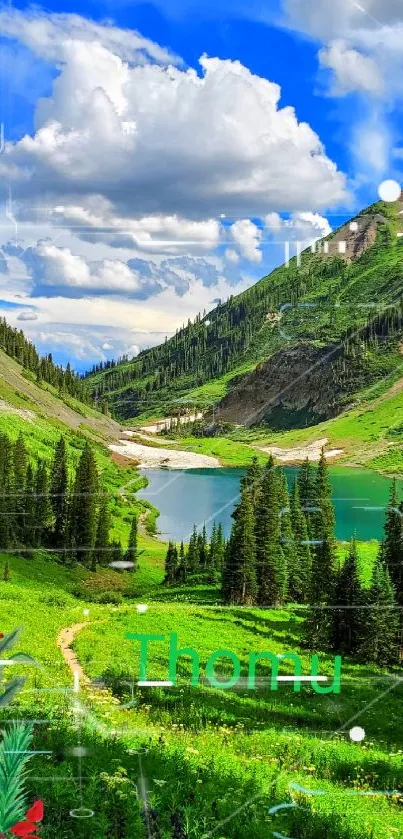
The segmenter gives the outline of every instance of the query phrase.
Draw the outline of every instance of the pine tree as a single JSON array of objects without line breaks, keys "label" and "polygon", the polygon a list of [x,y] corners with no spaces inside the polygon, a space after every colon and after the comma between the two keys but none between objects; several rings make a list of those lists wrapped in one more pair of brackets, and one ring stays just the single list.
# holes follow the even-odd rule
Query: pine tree
[{"label": "pine tree", "polygon": [[30,462],[28,463],[26,475],[25,492],[25,508],[24,531],[24,545],[33,546],[36,544],[36,487],[34,470]]},{"label": "pine tree", "polygon": [[6,559],[3,572],[3,581],[6,582],[10,580],[11,576],[8,558],[6,558]]},{"label": "pine tree", "polygon": [[402,511],[399,507],[399,504],[397,492],[396,479],[393,479],[390,493],[389,504],[387,509],[384,530],[384,539],[382,543],[382,560],[385,564],[389,572],[391,580],[395,586],[399,604],[403,606],[403,536],[402,521],[403,523]]},{"label": "pine tree", "polygon": [[47,540],[47,533],[50,521],[51,513],[48,490],[48,477],[46,465],[43,461],[38,461],[35,480],[35,545],[40,546],[45,544]]},{"label": "pine tree", "polygon": [[22,541],[24,534],[25,491],[27,466],[28,462],[28,456],[23,436],[21,431],[14,445],[13,455],[14,475],[13,501],[15,534],[18,540]]},{"label": "pine tree", "polygon": [[295,552],[295,557],[292,566],[292,572],[289,576],[289,597],[292,602],[301,603],[305,603],[309,601],[309,597],[311,584],[311,567],[312,563],[310,547],[308,537],[308,531],[307,520],[301,506],[299,492],[299,483],[295,479],[290,497],[291,522],[294,536]]},{"label": "pine tree", "polygon": [[74,546],[76,560],[91,565],[91,557],[95,539],[97,516],[98,484],[98,476],[94,454],[89,444],[86,443],[80,458],[76,472],[70,524],[72,542]]},{"label": "pine tree", "polygon": [[214,579],[215,572],[216,568],[216,562],[217,540],[217,528],[215,520],[213,523],[210,539],[210,544],[208,550],[208,569],[210,577]]},{"label": "pine tree", "polygon": [[307,523],[308,538],[311,538],[311,519],[313,512],[308,508],[314,508],[316,505],[316,489],[314,472],[311,464],[308,458],[306,458],[299,470],[297,481],[301,507],[305,515]]},{"label": "pine tree", "polygon": [[262,481],[263,471],[256,456],[254,456],[250,465],[247,467],[246,474],[241,478],[240,489],[250,489],[252,502],[255,503],[257,499],[261,482]]},{"label": "pine tree", "polygon": [[65,547],[67,533],[69,502],[69,482],[66,445],[65,439],[62,435],[56,446],[53,462],[51,469],[51,503],[54,519],[52,542],[57,548]]},{"label": "pine tree", "polygon": [[132,519],[128,545],[125,556],[125,561],[133,563],[133,570],[136,570],[137,566],[137,558],[138,524],[138,520],[135,514]]},{"label": "pine tree", "polygon": [[215,550],[215,570],[218,577],[221,575],[224,561],[225,543],[225,538],[224,538],[222,525],[223,524],[219,523],[217,530]]},{"label": "pine tree", "polygon": [[369,591],[366,593],[362,624],[359,631],[358,654],[363,661],[373,661],[383,667],[398,662],[398,649],[399,621],[396,598],[394,590],[389,573],[378,556],[375,562]]},{"label": "pine tree", "polygon": [[97,526],[94,549],[91,560],[91,570],[96,571],[97,565],[104,566],[108,565],[112,560],[110,556],[109,536],[110,524],[110,514],[107,495],[104,493],[101,498],[97,522]]},{"label": "pine tree", "polygon": [[324,603],[329,602],[333,595],[335,580],[336,543],[334,531],[335,527],[335,519],[334,510],[331,498],[331,487],[328,472],[328,467],[323,448],[322,450],[316,477],[316,494],[318,511],[313,514],[312,523],[313,536],[316,543],[313,550],[312,573],[311,602],[318,603]]},{"label": "pine tree", "polygon": [[188,551],[187,558],[187,562],[190,574],[194,574],[197,572],[199,565],[199,557],[198,538],[196,526],[194,525],[192,534],[190,538]]},{"label": "pine tree", "polygon": [[230,538],[223,577],[223,591],[228,602],[246,605],[254,603],[257,595],[255,536],[255,529],[254,512],[250,488],[244,488],[241,494],[241,499],[236,511],[236,515]]},{"label": "pine tree", "polygon": [[198,564],[201,571],[207,570],[208,565],[208,561],[209,555],[207,539],[206,528],[205,523],[203,526],[202,533],[198,535],[197,540]]},{"label": "pine tree", "polygon": [[164,584],[172,584],[176,581],[178,562],[178,554],[176,545],[171,541],[168,543],[168,548],[165,560],[165,571]]},{"label": "pine tree", "polygon": [[334,593],[333,606],[341,606],[340,610],[336,608],[331,609],[332,635],[332,646],[335,651],[347,654],[353,654],[357,652],[361,627],[363,618],[363,612],[361,608],[363,604],[363,592],[359,576],[359,560],[355,537],[351,541],[349,551],[344,563],[338,572]]},{"label": "pine tree", "polygon": [[13,472],[13,448],[10,439],[6,434],[0,433],[0,548],[6,550],[10,547],[14,539],[14,500],[13,491],[14,487]]},{"label": "pine tree", "polygon": [[187,558],[185,550],[183,541],[181,541],[179,553],[179,557],[178,566],[176,570],[176,578],[178,582],[185,583],[187,579]]},{"label": "pine tree", "polygon": [[334,510],[331,498],[331,487],[328,474],[328,468],[323,448],[322,450],[316,476],[315,486],[317,511],[312,514],[310,525],[314,541],[312,556],[312,568],[310,592],[310,602],[313,608],[308,612],[305,624],[305,632],[309,646],[314,649],[326,648],[331,644],[332,634],[331,604],[333,603],[336,580],[336,544],[334,532],[335,523]]},{"label": "pine tree", "polygon": [[265,606],[278,604],[283,602],[285,589],[286,575],[285,559],[280,540],[281,536],[281,489],[273,458],[270,457],[264,472],[256,504],[255,525],[256,557],[256,573],[258,589],[257,596],[258,603]]}]

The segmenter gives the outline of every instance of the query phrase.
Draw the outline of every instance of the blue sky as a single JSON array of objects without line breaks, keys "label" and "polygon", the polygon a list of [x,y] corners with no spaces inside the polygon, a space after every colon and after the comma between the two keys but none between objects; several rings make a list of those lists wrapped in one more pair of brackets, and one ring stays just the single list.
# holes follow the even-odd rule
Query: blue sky
[{"label": "blue sky", "polygon": [[286,0],[261,3],[256,0],[159,0],[155,2],[79,3],[48,2],[45,10],[22,3],[0,7],[0,119],[4,127],[5,148],[0,156],[1,235],[0,240],[0,310],[14,324],[25,329],[41,349],[82,370],[101,358],[135,353],[169,335],[189,317],[253,283],[284,259],[284,241],[308,243],[328,233],[361,207],[377,200],[379,183],[390,177],[400,182],[402,161],[403,23],[399,0],[366,0],[365,7],[350,0]]}]

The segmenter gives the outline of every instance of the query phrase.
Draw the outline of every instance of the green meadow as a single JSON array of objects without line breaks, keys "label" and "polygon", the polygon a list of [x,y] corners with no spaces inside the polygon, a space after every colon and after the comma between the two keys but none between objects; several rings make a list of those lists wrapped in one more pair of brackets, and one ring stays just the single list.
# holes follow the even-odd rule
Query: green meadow
[{"label": "green meadow", "polygon": [[[269,665],[262,660],[257,688],[251,692],[242,681],[233,689],[212,688],[203,676],[207,658],[218,647],[233,650],[240,658],[244,676],[250,651],[295,652],[301,656],[304,673],[309,673],[310,655],[300,642],[303,609],[269,610],[221,607],[217,589],[208,586],[187,590],[162,590],[162,546],[146,536],[141,541],[140,573],[120,573],[107,569],[93,574],[80,567],[69,569],[40,554],[30,559],[10,557],[11,580],[0,583],[0,628],[3,633],[19,625],[25,627],[18,648],[34,656],[43,668],[20,667],[29,678],[19,698],[3,712],[3,717],[35,718],[35,749],[52,752],[32,758],[27,786],[32,796],[42,797],[46,807],[41,839],[80,837],[199,837],[214,835],[221,839],[262,838],[273,834],[306,839],[369,839],[401,835],[403,787],[401,713],[403,692],[398,675],[343,659],[341,694],[318,695],[306,684],[296,693],[291,683],[280,683],[277,691],[271,691]],[[181,646],[193,648],[200,656],[200,683],[190,688],[190,658],[185,656],[178,661],[178,680],[175,688],[139,688],[139,644],[124,638],[127,632],[163,634],[166,641],[150,643],[148,679],[167,679],[168,635],[177,631]],[[75,713],[72,677],[55,642],[61,629],[85,623],[72,644],[78,659],[93,684],[83,684],[78,699],[82,712]],[[363,579],[368,579],[377,543],[359,545]],[[82,762],[82,798],[74,748],[79,741],[86,750]],[[353,725],[361,725],[367,733],[362,743],[352,743],[348,732]],[[95,814],[82,822],[69,815],[80,803]],[[98,591],[118,594],[123,602],[95,603]],[[321,654],[321,673],[331,676],[333,660]],[[229,662],[223,659],[216,677],[228,675]],[[279,804],[294,802],[300,806],[268,813]],[[394,791],[394,795],[368,795],[373,791]],[[147,612],[137,612],[138,603],[148,605]],[[283,674],[291,674],[290,664],[284,664]]]}]

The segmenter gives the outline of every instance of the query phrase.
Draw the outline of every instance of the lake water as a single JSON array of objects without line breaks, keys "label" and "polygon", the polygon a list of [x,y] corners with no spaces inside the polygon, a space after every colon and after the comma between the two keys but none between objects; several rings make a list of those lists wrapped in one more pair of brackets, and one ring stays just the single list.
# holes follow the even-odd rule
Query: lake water
[{"label": "lake water", "polygon": [[[161,512],[157,524],[162,540],[188,541],[194,524],[201,529],[205,523],[209,534],[214,521],[222,523],[225,535],[229,534],[232,521],[231,514],[238,500],[239,484],[244,469],[223,468],[219,469],[199,469],[182,471],[159,469],[141,470],[149,482],[148,486],[137,494],[142,498],[147,499]],[[336,513],[336,536],[342,540],[349,540],[354,530],[359,540],[377,539],[382,538],[385,510],[388,500],[391,480],[366,470],[333,468],[330,472],[334,505]],[[290,487],[298,467],[284,467]],[[399,480],[399,491],[403,489],[403,482]]]}]

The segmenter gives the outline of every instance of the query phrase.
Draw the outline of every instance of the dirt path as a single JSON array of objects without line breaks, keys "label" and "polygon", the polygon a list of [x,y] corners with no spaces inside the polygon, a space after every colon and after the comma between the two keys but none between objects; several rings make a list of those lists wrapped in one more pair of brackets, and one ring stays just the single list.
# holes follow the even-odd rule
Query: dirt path
[{"label": "dirt path", "polygon": [[85,673],[74,652],[71,648],[71,645],[75,637],[82,629],[88,625],[88,622],[73,624],[72,626],[63,628],[60,632],[57,638],[57,644],[68,667],[73,674],[78,673],[80,681],[83,683],[89,684],[90,680]]}]

